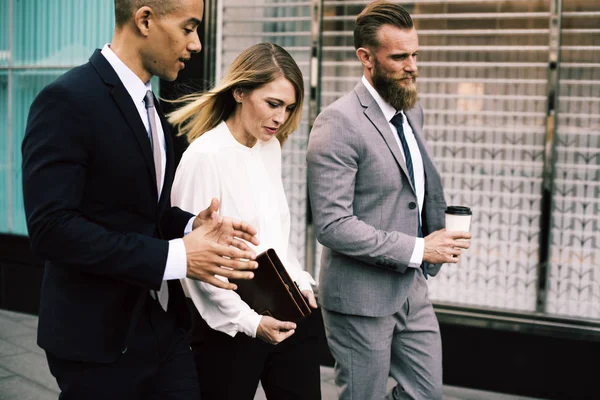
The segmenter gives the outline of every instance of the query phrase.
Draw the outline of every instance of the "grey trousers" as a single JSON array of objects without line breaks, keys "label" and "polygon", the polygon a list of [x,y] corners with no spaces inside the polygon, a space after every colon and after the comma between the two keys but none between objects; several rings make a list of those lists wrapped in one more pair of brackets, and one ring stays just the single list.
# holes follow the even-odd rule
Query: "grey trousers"
[{"label": "grey trousers", "polygon": [[[410,289],[406,303],[393,315],[382,317],[368,317],[338,313],[322,308],[324,322],[329,347],[335,360],[335,378],[340,400],[365,400],[402,399],[431,400],[442,399],[442,357],[439,325],[429,298],[427,284],[422,273],[417,273]],[[389,375],[399,383],[386,398],[386,387]]]}]

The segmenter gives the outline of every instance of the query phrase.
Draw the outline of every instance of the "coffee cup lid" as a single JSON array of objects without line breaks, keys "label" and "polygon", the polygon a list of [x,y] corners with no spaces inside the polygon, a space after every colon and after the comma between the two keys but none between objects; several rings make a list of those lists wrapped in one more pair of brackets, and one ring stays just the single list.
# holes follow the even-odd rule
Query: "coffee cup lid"
[{"label": "coffee cup lid", "polygon": [[445,212],[445,213],[455,215],[472,215],[472,213],[469,207],[463,206],[448,206]]}]

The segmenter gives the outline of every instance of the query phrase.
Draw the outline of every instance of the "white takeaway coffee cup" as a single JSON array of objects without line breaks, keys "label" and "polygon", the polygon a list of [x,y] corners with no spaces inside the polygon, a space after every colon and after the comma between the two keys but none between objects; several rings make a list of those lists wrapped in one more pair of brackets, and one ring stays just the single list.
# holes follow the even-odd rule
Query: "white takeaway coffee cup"
[{"label": "white takeaway coffee cup", "polygon": [[469,207],[461,206],[448,206],[445,212],[445,223],[447,231],[464,231],[469,232],[472,213]]}]

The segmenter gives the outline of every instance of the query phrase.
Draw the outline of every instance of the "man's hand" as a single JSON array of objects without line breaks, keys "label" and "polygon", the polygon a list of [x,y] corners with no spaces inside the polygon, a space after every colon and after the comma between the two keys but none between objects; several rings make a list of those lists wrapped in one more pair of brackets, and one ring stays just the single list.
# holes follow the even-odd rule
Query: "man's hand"
[{"label": "man's hand", "polygon": [[315,309],[318,307],[317,304],[316,299],[312,290],[310,290],[304,289],[306,290],[302,290],[301,292],[306,299],[308,304],[310,307]]},{"label": "man's hand", "polygon": [[257,337],[270,344],[277,345],[295,333],[296,324],[292,322],[278,320],[269,316],[262,316],[257,331]]},{"label": "man's hand", "polygon": [[193,223],[193,231],[183,238],[187,257],[187,277],[191,279],[200,280],[220,288],[233,290],[237,289],[237,285],[218,279],[216,275],[227,278],[242,279],[253,279],[253,273],[243,271],[255,269],[258,265],[254,260],[256,256],[244,240],[257,245],[259,240],[255,237],[256,231],[250,224],[228,218],[224,218],[218,215],[219,203],[217,199],[213,199],[210,206],[196,217]]},{"label": "man's hand", "polygon": [[218,213],[220,204],[218,198],[213,198],[209,207],[198,214],[194,220],[193,225],[193,229],[202,228],[206,232],[207,238],[221,244],[232,245],[243,250],[248,249],[247,245],[242,242],[244,247],[240,247],[240,239],[247,241],[255,245],[260,244],[256,236],[257,230],[245,221],[240,221],[225,217],[221,217]]},{"label": "man's hand", "polygon": [[424,238],[424,252],[423,261],[433,264],[452,263],[457,263],[461,254],[462,249],[468,249],[470,245],[469,239],[473,236],[468,232],[449,232],[445,229],[441,229],[430,234]]}]

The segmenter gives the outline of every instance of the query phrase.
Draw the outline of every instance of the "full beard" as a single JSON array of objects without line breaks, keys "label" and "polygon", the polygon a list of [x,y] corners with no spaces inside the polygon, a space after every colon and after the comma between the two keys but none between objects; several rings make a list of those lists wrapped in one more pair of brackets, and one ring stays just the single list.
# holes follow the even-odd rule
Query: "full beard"
[{"label": "full beard", "polygon": [[408,74],[404,77],[412,77],[413,81],[408,85],[404,86],[400,84],[399,80],[395,79],[380,69],[379,65],[376,63],[372,77],[374,87],[383,99],[397,110],[408,110],[414,107],[418,99],[417,89],[414,83],[418,74],[417,72],[410,74]]}]

